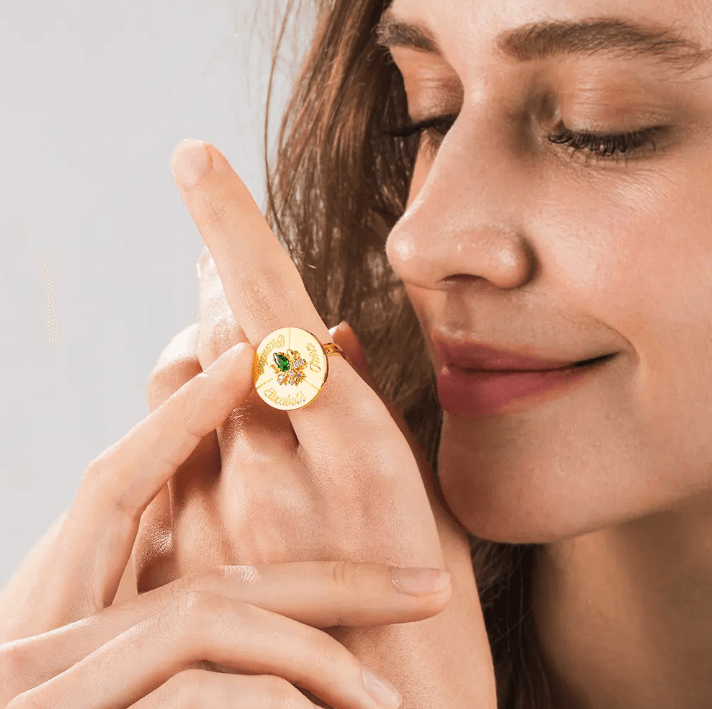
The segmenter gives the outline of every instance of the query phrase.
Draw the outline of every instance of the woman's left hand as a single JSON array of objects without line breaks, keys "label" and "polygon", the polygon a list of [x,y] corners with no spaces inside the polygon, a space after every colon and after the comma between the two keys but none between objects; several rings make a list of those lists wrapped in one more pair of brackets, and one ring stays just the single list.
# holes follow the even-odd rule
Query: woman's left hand
[{"label": "woman's left hand", "polygon": [[[373,560],[407,566],[444,567],[444,557],[434,517],[414,452],[383,401],[343,357],[329,357],[329,377],[317,399],[307,408],[286,412],[272,409],[253,392],[246,405],[236,409],[218,431],[222,464],[221,474],[212,480],[183,480],[177,475],[170,486],[175,565],[163,583],[186,573],[198,560],[190,552],[200,552],[201,562],[211,566],[225,561],[211,555],[228,551],[217,544],[230,544],[231,563],[248,563],[338,559],[361,561]],[[324,343],[333,338],[314,308],[294,264],[269,227],[243,182],[216,148],[208,146],[213,168],[192,187],[181,187],[176,162],[173,167],[181,195],[214,260],[230,309],[249,343],[255,348],[273,330],[290,326],[306,329]],[[200,526],[218,525],[210,545],[195,541],[193,550],[176,548],[180,543],[182,519],[192,517],[185,502],[199,496],[204,506],[209,488],[211,502],[220,506]],[[139,568],[139,587],[143,586],[145,568]],[[220,539],[228,529],[230,537]],[[200,484],[202,496],[194,489]]]},{"label": "woman's left hand", "polygon": [[[455,684],[430,697],[433,706],[491,706],[494,694],[491,660],[465,534],[443,505],[432,473],[394,407],[382,400],[368,372],[353,331],[344,324],[331,334],[313,306],[294,264],[271,230],[246,187],[216,147],[206,143],[207,171],[193,186],[183,186],[178,171],[181,159],[197,170],[200,157],[177,155],[173,170],[184,202],[211,253],[201,257],[201,339],[191,327],[173,347],[192,341],[203,369],[221,353],[210,349],[222,338],[225,349],[243,338],[256,348],[266,335],[280,327],[300,327],[312,333],[322,342],[335,341],[345,349],[354,368],[338,355],[329,358],[330,375],[319,397],[307,408],[286,412],[271,409],[254,391],[247,403],[234,410],[216,434],[217,440],[204,439],[195,455],[204,457],[203,475],[175,476],[144,513],[134,552],[139,593],[149,590],[205,566],[312,560],[369,561],[396,565],[446,568],[454,575],[451,602],[442,614],[417,625],[432,628],[432,636],[417,628],[408,636],[407,626],[367,630],[345,628],[339,638],[352,650],[361,642],[362,657],[402,689],[407,708],[408,681],[417,697],[451,678]],[[149,391],[151,407],[171,393],[172,361],[191,367],[185,356],[166,352],[152,375]],[[222,329],[205,337],[205,300],[228,305],[229,315],[217,323]],[[382,659],[400,653],[397,663],[413,665],[404,670],[384,668]],[[454,661],[472,677],[473,687],[462,686]],[[203,289],[205,278],[213,267],[218,277]],[[373,645],[376,636],[383,638],[381,649]]]}]

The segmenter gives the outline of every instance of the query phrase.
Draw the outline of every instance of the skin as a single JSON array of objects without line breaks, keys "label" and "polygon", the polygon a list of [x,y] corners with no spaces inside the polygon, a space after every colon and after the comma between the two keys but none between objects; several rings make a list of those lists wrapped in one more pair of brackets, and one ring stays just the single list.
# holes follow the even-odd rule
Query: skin
[{"label": "skin", "polygon": [[[419,154],[406,212],[388,237],[387,253],[418,314],[436,371],[443,365],[430,337],[433,327],[445,328],[454,336],[541,357],[580,360],[613,352],[621,353],[605,368],[568,392],[533,406],[512,405],[500,415],[465,417],[445,413],[439,471],[443,495],[461,524],[473,534],[497,541],[538,544],[533,580],[535,623],[556,682],[557,707],[628,709],[635,707],[691,709],[708,705],[712,690],[712,434],[712,316],[712,203],[706,193],[712,186],[712,72],[709,67],[683,78],[642,59],[560,57],[523,63],[501,59],[492,52],[492,39],[502,30],[547,18],[572,19],[607,15],[680,24],[705,47],[712,46],[712,10],[704,0],[499,0],[394,0],[393,11],[402,18],[429,26],[443,49],[444,58],[398,47],[391,51],[405,81],[411,119],[459,113],[435,155]],[[572,130],[584,130],[590,120],[598,133],[647,129],[647,109],[658,110],[674,131],[654,156],[625,162],[568,159],[570,149],[541,139],[554,131],[531,99],[533,88],[560,99],[562,122]],[[530,111],[529,133],[508,117]],[[458,99],[445,85],[455,77],[465,90]]]}]

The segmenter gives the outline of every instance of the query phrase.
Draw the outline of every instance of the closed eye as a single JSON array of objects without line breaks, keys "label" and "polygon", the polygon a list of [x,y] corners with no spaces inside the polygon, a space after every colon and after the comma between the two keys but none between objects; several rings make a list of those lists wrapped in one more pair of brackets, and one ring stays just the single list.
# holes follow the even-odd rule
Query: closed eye
[{"label": "closed eye", "polygon": [[[621,154],[626,156],[649,145],[655,150],[657,146],[657,139],[666,129],[660,126],[653,127],[637,131],[618,134],[601,134],[571,131],[564,127],[556,134],[547,136],[547,140],[552,143],[566,146],[575,153],[588,150],[589,156],[597,160],[618,159]],[[394,138],[406,138],[416,135],[426,138],[425,149],[430,158],[434,158],[444,138],[452,127],[458,116],[450,114],[382,131],[383,135]]]}]

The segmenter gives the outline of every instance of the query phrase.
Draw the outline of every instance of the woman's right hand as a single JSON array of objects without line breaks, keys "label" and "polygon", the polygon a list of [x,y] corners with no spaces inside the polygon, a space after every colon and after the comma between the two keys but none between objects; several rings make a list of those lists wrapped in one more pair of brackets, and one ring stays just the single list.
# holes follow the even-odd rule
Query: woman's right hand
[{"label": "woman's right hand", "polygon": [[[251,368],[254,349],[241,343],[223,354],[206,370],[186,381],[154,411],[88,466],[72,505],[57,527],[25,561],[0,594],[0,707],[8,709],[64,707],[95,709],[178,706],[208,703],[212,706],[312,706],[308,699],[290,684],[297,684],[340,709],[375,709],[361,681],[361,664],[342,644],[318,627],[383,625],[421,620],[439,613],[450,599],[449,583],[437,593],[420,598],[399,593],[392,584],[388,565],[321,560],[242,566],[206,566],[133,598],[111,605],[130,556],[143,510],[203,441],[253,390]],[[206,663],[225,673],[206,671]]]},{"label": "woman's right hand", "polygon": [[343,625],[365,627],[421,620],[439,613],[448,602],[451,587],[448,582],[439,591],[415,595],[401,592],[391,578],[391,568],[384,564],[332,561],[275,563],[256,566],[222,566],[205,568],[53,631],[0,645],[0,707],[7,709],[43,709],[53,707],[80,709],[157,709],[165,707],[209,706],[214,709],[251,709],[255,707],[295,709],[315,706],[295,684],[335,709],[372,709],[399,705],[375,700],[364,680],[362,663],[329,634],[319,629]]}]

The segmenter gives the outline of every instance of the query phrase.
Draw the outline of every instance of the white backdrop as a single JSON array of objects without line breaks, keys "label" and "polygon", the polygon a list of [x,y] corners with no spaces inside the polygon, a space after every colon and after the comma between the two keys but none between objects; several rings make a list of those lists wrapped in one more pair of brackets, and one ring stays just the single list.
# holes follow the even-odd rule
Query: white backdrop
[{"label": "white backdrop", "polygon": [[[171,149],[186,136],[209,140],[225,153],[264,211],[263,127],[273,28],[284,3],[273,0],[181,0],[128,0],[115,4],[90,0],[37,3],[5,3],[0,28],[0,74],[2,82],[0,202],[2,342],[0,354],[4,399],[1,411],[2,459],[0,466],[0,587],[4,586],[34,544],[71,501],[87,464],[148,414],[144,387],[161,351],[176,333],[198,319],[198,292],[195,264],[203,244],[172,180]],[[291,77],[280,71],[270,112],[270,135],[273,145]],[[288,41],[280,67],[291,70],[290,51],[304,49],[311,25],[305,25]]]}]

